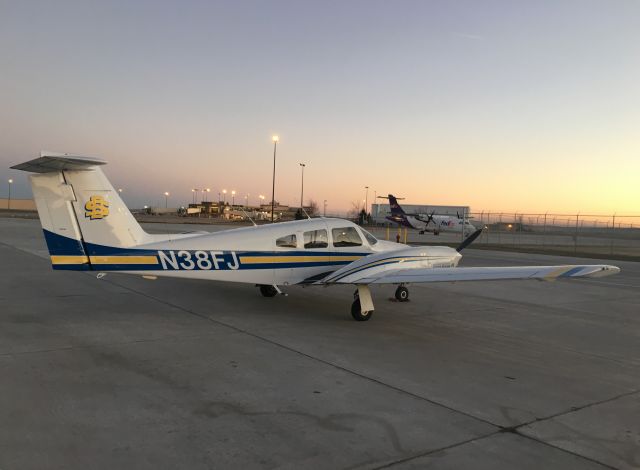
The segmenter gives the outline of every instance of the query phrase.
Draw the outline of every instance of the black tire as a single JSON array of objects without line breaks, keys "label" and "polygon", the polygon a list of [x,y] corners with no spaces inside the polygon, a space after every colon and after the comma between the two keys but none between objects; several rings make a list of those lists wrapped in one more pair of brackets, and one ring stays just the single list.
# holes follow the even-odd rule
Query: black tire
[{"label": "black tire", "polygon": [[259,286],[261,294],[265,297],[272,297],[276,296],[278,292],[277,291],[275,287],[271,285],[261,285]]},{"label": "black tire", "polygon": [[395,298],[400,302],[404,302],[408,301],[409,297],[409,291],[406,287],[402,286],[399,286],[396,290],[395,294]]},{"label": "black tire", "polygon": [[352,317],[357,321],[367,321],[373,316],[373,311],[368,311],[362,312],[359,298],[352,303],[351,310]]}]

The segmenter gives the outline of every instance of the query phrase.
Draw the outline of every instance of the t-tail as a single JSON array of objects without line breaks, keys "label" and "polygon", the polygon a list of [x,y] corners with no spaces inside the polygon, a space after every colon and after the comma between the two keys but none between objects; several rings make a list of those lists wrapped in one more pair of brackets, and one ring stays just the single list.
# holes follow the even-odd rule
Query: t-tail
[{"label": "t-tail", "polygon": [[399,204],[396,197],[389,193],[388,198],[390,206],[391,214],[397,216],[406,216],[405,212],[404,211]]},{"label": "t-tail", "polygon": [[110,263],[116,252],[159,240],[158,236],[147,234],[140,226],[104,174],[101,168],[106,162],[98,158],[47,152],[42,152],[39,158],[17,165],[11,168],[31,172],[30,180],[37,209],[54,269],[90,270],[99,269],[108,252]]},{"label": "t-tail", "polygon": [[406,214],[399,204],[396,197],[389,193],[388,198],[390,207],[391,215],[386,217],[386,219],[404,226],[409,227],[413,227],[408,220]]}]

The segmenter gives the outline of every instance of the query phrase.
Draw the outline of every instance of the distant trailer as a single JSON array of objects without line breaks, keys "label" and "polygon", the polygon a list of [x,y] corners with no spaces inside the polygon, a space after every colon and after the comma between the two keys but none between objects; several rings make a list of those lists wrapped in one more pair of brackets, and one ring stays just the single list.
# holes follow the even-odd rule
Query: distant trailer
[{"label": "distant trailer", "polygon": [[148,208],[148,210],[149,214],[154,215],[158,215],[175,214],[179,211],[177,208],[170,208],[150,207],[152,208]]},{"label": "distant trailer", "polygon": [[[437,215],[443,215],[458,216],[462,218],[464,214],[469,215],[471,210],[470,206],[430,205],[405,204],[400,200],[399,202],[403,210],[408,214],[430,214],[433,212]],[[386,218],[390,213],[390,208],[388,203],[383,204],[371,204],[371,215],[374,223],[385,223],[389,222]]]}]

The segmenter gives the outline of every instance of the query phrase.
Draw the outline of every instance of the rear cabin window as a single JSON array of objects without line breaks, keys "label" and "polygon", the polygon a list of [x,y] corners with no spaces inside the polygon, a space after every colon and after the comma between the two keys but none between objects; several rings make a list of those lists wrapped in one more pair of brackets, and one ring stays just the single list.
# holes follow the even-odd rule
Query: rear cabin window
[{"label": "rear cabin window", "polygon": [[362,241],[357,231],[354,227],[345,227],[343,228],[337,228],[332,230],[333,242],[334,247],[343,247],[360,246],[362,245]]},{"label": "rear cabin window", "polygon": [[316,230],[304,232],[304,248],[324,248],[328,247],[328,235],[326,230],[322,229],[323,230]]},{"label": "rear cabin window", "polygon": [[293,235],[289,235],[282,237],[278,238],[276,241],[276,246],[281,247],[296,248],[297,246],[297,239],[295,234],[291,234]]}]

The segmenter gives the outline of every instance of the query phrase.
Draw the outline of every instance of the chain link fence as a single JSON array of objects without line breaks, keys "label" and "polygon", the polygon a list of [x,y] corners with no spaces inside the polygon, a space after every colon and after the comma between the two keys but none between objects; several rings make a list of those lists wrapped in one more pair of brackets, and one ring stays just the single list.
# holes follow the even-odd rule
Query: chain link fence
[{"label": "chain link fence", "polygon": [[[611,214],[607,215],[505,212],[494,211],[480,211],[469,214],[469,222],[476,228],[483,228],[483,233],[474,243],[473,247],[492,249],[595,257],[629,259],[640,259],[640,216]],[[464,238],[460,232],[441,232],[437,236],[432,233],[421,234],[416,230],[400,228],[393,223],[369,227],[378,238],[394,240],[400,235],[400,241],[412,244],[445,244],[454,246]]]}]

